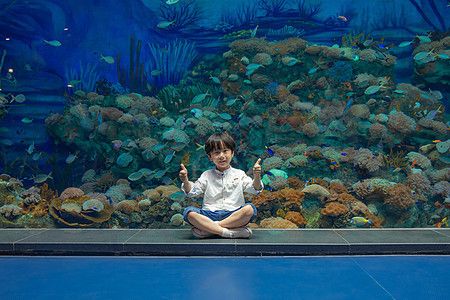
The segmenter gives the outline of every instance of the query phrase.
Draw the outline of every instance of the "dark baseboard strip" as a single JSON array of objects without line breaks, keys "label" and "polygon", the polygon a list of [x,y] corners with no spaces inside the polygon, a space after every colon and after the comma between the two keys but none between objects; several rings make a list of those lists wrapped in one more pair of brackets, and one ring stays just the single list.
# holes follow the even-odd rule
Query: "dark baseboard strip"
[{"label": "dark baseboard strip", "polygon": [[189,229],[0,229],[0,255],[87,255],[120,256],[142,255],[155,256],[296,256],[319,255],[360,255],[431,254],[446,255],[450,254],[450,229],[433,229],[321,229],[273,230],[256,229],[252,238],[247,240],[213,238],[200,240],[192,237]]}]

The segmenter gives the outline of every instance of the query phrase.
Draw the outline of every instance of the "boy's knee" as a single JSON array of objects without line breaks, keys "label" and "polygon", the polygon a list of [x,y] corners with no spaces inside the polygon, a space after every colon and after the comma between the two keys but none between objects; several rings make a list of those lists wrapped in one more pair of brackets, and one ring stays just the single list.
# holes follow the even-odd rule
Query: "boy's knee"
[{"label": "boy's knee", "polygon": [[246,205],[242,208],[245,215],[245,216],[250,217],[252,217],[253,216],[255,212],[254,213],[254,208],[250,205]]}]

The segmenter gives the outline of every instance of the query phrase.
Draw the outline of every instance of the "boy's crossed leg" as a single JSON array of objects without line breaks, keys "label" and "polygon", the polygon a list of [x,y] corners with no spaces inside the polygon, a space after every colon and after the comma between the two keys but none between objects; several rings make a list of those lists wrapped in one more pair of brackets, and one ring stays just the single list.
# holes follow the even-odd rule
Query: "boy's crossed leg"
[{"label": "boy's crossed leg", "polygon": [[223,220],[214,222],[209,218],[196,212],[191,211],[187,214],[187,218],[190,224],[194,226],[193,233],[198,237],[207,237],[213,235],[219,235],[223,237],[234,238],[249,238],[252,234],[250,229],[241,227],[249,223],[254,213],[253,207],[247,204]]}]

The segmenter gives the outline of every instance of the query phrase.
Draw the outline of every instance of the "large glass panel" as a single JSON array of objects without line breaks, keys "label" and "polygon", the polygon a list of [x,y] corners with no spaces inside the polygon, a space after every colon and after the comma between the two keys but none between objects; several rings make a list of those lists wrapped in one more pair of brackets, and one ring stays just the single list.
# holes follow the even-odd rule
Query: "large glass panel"
[{"label": "large glass panel", "polygon": [[[181,191],[179,174],[182,164],[192,183],[214,165],[205,152],[205,142],[211,134],[227,131],[236,142],[230,166],[245,171],[252,179],[260,164],[264,190],[256,195],[245,193],[245,199],[256,206],[258,214],[249,226],[264,228],[447,227],[450,204],[449,108],[450,76],[450,10],[448,1],[438,0],[353,1],[335,0],[103,0],[95,1],[51,0],[0,0],[0,175],[0,227],[186,228],[190,226],[183,221],[183,210],[189,206],[202,207],[202,198],[189,198]],[[221,192],[247,187],[243,176],[224,180]],[[237,202],[216,195],[214,209],[232,209]]]}]

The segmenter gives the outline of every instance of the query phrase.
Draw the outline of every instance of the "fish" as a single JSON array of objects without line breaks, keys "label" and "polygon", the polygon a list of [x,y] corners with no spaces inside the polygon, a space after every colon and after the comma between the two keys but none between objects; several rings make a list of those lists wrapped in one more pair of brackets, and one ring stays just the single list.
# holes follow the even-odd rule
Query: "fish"
[{"label": "fish", "polygon": [[442,220],[435,224],[436,229],[437,228],[448,227],[448,218],[447,216],[442,219]]},{"label": "fish", "polygon": [[34,182],[35,183],[37,184],[42,183],[50,179],[53,179],[52,175],[51,177],[52,172],[48,173],[50,174],[39,174],[35,176],[32,177],[34,178],[32,178]]},{"label": "fish", "polygon": [[196,149],[197,151],[202,150],[206,149],[205,148],[205,145],[201,145],[197,143],[195,143],[197,147]]},{"label": "fish", "polygon": [[354,55],[352,60],[355,61],[359,61],[360,59],[361,58],[357,55]]},{"label": "fish", "polygon": [[165,20],[167,21],[162,21],[157,24],[157,27],[161,29],[166,29],[171,26],[171,25],[175,23],[175,20],[171,21],[169,21]]},{"label": "fish", "polygon": [[232,118],[232,116],[230,114],[226,113],[220,113],[219,116],[220,117],[225,120],[231,120]]},{"label": "fish", "polygon": [[437,53],[437,57],[441,59],[444,59],[445,60],[450,58],[450,56],[447,54],[443,53],[439,53],[438,55]]},{"label": "fish", "polygon": [[163,149],[166,145],[164,144],[159,143],[154,145],[151,148],[151,150],[157,152]]},{"label": "fish", "polygon": [[186,197],[185,193],[182,191],[179,191],[175,192],[169,195],[169,199],[173,201],[179,202],[184,200]]},{"label": "fish", "polygon": [[250,80],[246,79],[242,81],[246,84],[252,84],[252,82]]},{"label": "fish", "polygon": [[128,178],[129,180],[135,182],[133,181],[137,181],[139,180],[144,176],[143,171],[142,173],[139,169],[139,171],[134,172],[130,174],[129,174]]},{"label": "fish", "polygon": [[437,140],[432,140],[433,143],[440,143],[443,141],[439,139],[435,139]]},{"label": "fish", "polygon": [[411,169],[412,169],[417,165],[417,161],[415,158],[411,164]]},{"label": "fish", "polygon": [[70,80],[68,83],[68,85],[71,85],[72,87],[76,85],[81,83],[81,80]]},{"label": "fish", "polygon": [[194,114],[195,118],[199,118],[203,116],[203,111],[201,109],[197,108],[194,108],[189,111]]},{"label": "fish", "polygon": [[417,35],[416,37],[418,38],[421,44],[424,43],[430,43],[431,41],[430,37],[428,36],[423,36],[423,35],[421,36]]},{"label": "fish", "polygon": [[418,61],[423,60],[428,58],[433,54],[432,50],[430,51],[422,51],[420,52],[415,55],[414,55],[413,59],[416,61]]},{"label": "fish", "polygon": [[103,120],[102,117],[102,113],[99,111],[97,114],[97,125],[99,126],[101,125]]},{"label": "fish", "polygon": [[256,36],[256,35],[259,25],[255,25],[257,26],[252,30],[251,31],[250,35],[252,39],[253,38]]},{"label": "fish", "polygon": [[25,124],[31,124],[33,121],[33,119],[28,117],[25,117],[21,119],[21,122]]},{"label": "fish", "polygon": [[33,162],[34,161],[37,161],[41,158],[42,152],[35,152],[32,157]]},{"label": "fish", "polygon": [[212,83],[219,84],[221,83],[219,78],[214,76],[210,76],[209,78],[214,82]]},{"label": "fish", "polygon": [[344,108],[343,113],[344,114],[349,110],[352,105],[353,101],[353,98],[350,98],[347,102]]},{"label": "fish", "polygon": [[175,151],[172,152],[167,155],[166,156],[164,160],[164,163],[170,163],[170,162],[173,158],[175,154]]},{"label": "fish", "polygon": [[263,67],[263,65],[259,64],[251,63],[246,66],[246,75],[248,76],[252,75],[255,71],[261,67]]},{"label": "fish", "polygon": [[150,74],[152,75],[150,76],[156,77],[162,74],[162,71],[157,69],[153,70],[152,70]]},{"label": "fish", "polygon": [[398,46],[399,47],[406,47],[412,44],[414,42],[412,41],[403,41],[405,42],[401,42]]},{"label": "fish", "polygon": [[346,156],[349,154],[346,152],[341,152],[341,155],[345,157]]},{"label": "fish", "polygon": [[66,158],[65,160],[66,164],[70,164],[74,162],[76,159],[77,158],[77,154],[69,154]]},{"label": "fish", "polygon": [[191,104],[195,104],[200,103],[208,96],[210,96],[210,95],[207,90],[207,92],[206,93],[202,93],[197,95],[192,99]]},{"label": "fish", "polygon": [[35,146],[34,140],[27,149],[26,152],[30,155],[34,152]]},{"label": "fish", "polygon": [[309,69],[308,74],[310,75],[316,73],[318,69],[318,67],[312,67],[314,68]]},{"label": "fish", "polygon": [[364,93],[367,95],[371,95],[377,93],[381,88],[381,86],[379,85],[372,85],[374,86],[369,86],[365,91]]},{"label": "fish", "polygon": [[403,90],[397,89],[393,91],[395,93],[400,94],[404,94],[407,93]]},{"label": "fish", "polygon": [[227,99],[226,106],[232,106],[237,100],[237,98],[233,98],[228,100]]},{"label": "fish", "polygon": [[266,146],[265,147],[265,148],[267,152],[270,157],[274,156],[275,153],[274,152],[272,149]]},{"label": "fish", "polygon": [[336,18],[344,22],[348,22],[348,18],[342,15],[340,15]]},{"label": "fish", "polygon": [[179,0],[167,0],[166,3],[166,4],[170,5],[173,5],[179,2]]},{"label": "fish", "polygon": [[433,120],[437,114],[438,111],[436,110],[433,110],[429,111],[427,115],[426,114],[425,119],[429,120]]},{"label": "fish", "polygon": [[153,177],[156,179],[160,179],[161,178],[166,174],[167,170],[167,169],[163,170],[160,170],[155,173]]},{"label": "fish", "polygon": [[350,224],[352,224],[358,227],[363,227],[369,225],[369,226],[373,224],[374,223],[370,220],[363,217],[354,217],[350,219]]},{"label": "fish", "polygon": [[101,53],[100,58],[100,59],[104,61],[109,64],[114,64],[115,61],[113,57],[111,56],[103,56]]},{"label": "fish", "polygon": [[18,103],[22,103],[26,101],[26,97],[22,94],[17,94],[19,95],[14,96],[12,100],[13,101],[14,101]]},{"label": "fish", "polygon": [[61,42],[57,40],[53,40],[49,41],[47,40],[43,40],[43,42],[49,45],[54,47],[58,47],[62,45],[62,43]]},{"label": "fish", "polygon": [[296,58],[290,56],[286,56],[282,58],[282,63],[287,66],[293,66],[299,62],[300,61]]}]

